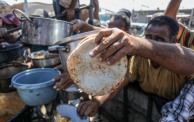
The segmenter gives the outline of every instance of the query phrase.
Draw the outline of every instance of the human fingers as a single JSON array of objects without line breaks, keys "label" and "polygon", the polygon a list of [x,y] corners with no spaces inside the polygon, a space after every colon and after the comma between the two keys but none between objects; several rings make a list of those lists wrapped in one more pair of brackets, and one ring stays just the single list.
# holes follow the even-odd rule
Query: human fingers
[{"label": "human fingers", "polygon": [[59,65],[53,68],[56,70],[62,70],[62,68],[63,70],[62,65]]},{"label": "human fingers", "polygon": [[94,107],[91,103],[86,109],[84,113],[84,117],[87,118],[88,116],[92,116],[91,117],[95,115],[94,108]]},{"label": "human fingers", "polygon": [[57,81],[61,79],[67,77],[65,76],[69,76],[70,75],[66,72],[63,73],[52,79],[52,81]]},{"label": "human fingers", "polygon": [[71,21],[70,22],[74,24],[78,22],[77,21],[79,20],[75,19]]},{"label": "human fingers", "polygon": [[83,106],[85,102],[82,102],[78,105],[77,110],[78,115],[80,115],[80,110],[81,112],[82,106]]},{"label": "human fingers", "polygon": [[82,105],[82,107],[80,111],[80,116],[83,117],[84,117],[84,114],[87,109],[90,105],[89,103],[88,105],[88,101],[86,102]]},{"label": "human fingers", "polygon": [[61,87],[62,90],[64,90],[68,88],[73,84],[75,83],[71,80],[73,79],[69,79],[67,82],[67,84],[63,84]]},{"label": "human fingers", "polygon": [[107,62],[107,65],[112,65],[118,61],[127,54],[128,48],[126,47],[121,48],[117,53],[116,51],[116,54],[111,57]]},{"label": "human fingers", "polygon": [[69,21],[70,21],[70,16],[68,12],[67,13],[66,20]]},{"label": "human fingers", "polygon": [[104,30],[100,30],[96,36],[95,41],[96,44],[100,44],[102,39],[105,37],[107,37],[111,35],[113,30],[111,29],[102,29]]},{"label": "human fingers", "polygon": [[88,116],[91,117],[96,116],[94,115],[98,112],[91,111],[93,112],[90,112]]},{"label": "human fingers", "polygon": [[58,81],[57,85],[56,83],[53,88],[58,90],[62,85],[68,81],[70,77],[65,77],[61,79],[59,83]]},{"label": "human fingers", "polygon": [[114,43],[109,47],[108,47],[106,51],[101,54],[98,59],[100,62],[104,62],[106,60],[112,55],[123,47],[124,45],[125,44],[121,43],[121,40],[118,40],[118,41]]},{"label": "human fingers", "polygon": [[73,20],[73,16],[71,15],[69,15],[69,21]]},{"label": "human fingers", "polygon": [[67,89],[69,85],[70,87],[71,82],[69,81],[72,79],[69,78],[67,79],[60,79],[62,80],[58,83],[57,83],[58,85],[59,83],[58,88],[56,84],[57,90],[57,91],[62,90],[64,89],[64,91],[66,87]]},{"label": "human fingers", "polygon": [[[115,42],[121,38],[122,38],[123,35],[122,34],[118,35],[113,33],[114,34],[112,34],[108,37],[103,40],[102,41],[102,42],[91,51],[89,55],[91,56],[89,57],[94,57],[98,55],[98,54],[102,52],[110,46]],[[116,52],[111,52],[114,53]],[[103,33],[102,35],[104,35]]]}]

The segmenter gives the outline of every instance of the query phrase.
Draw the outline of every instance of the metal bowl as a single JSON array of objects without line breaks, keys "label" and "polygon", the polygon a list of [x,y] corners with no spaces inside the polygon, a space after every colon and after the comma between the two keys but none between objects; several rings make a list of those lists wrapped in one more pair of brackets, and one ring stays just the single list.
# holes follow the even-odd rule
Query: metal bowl
[{"label": "metal bowl", "polygon": [[0,92],[2,93],[6,93],[11,92],[16,90],[17,89],[9,88],[9,85],[11,85],[11,80],[12,76],[16,75],[16,74],[26,70],[28,69],[28,66],[26,65],[22,65],[18,67],[14,67],[13,65],[9,64],[10,65],[1,66],[0,69],[0,75],[1,73],[0,78]]},{"label": "metal bowl", "polygon": [[0,45],[0,64],[3,63],[5,63],[11,61],[16,60],[20,57],[22,56],[21,50],[22,44],[13,44],[9,45],[6,45],[5,48],[2,48]]},{"label": "metal bowl", "polygon": [[15,88],[17,88],[17,90],[21,99],[26,105],[31,106],[36,106],[43,105],[49,103],[56,98],[57,94],[57,92],[53,87],[55,84],[56,83],[52,81],[53,78],[58,76],[60,73],[61,75],[60,71],[56,70],[55,70],[52,68],[35,68],[37,69],[32,69],[21,72],[16,75],[11,79],[12,83],[11,86]]},{"label": "metal bowl", "polygon": [[[32,61],[34,69],[35,68],[52,68],[60,64],[60,59],[58,54],[52,54],[47,51],[39,51],[32,53],[28,56]],[[38,56],[44,56],[42,55],[47,55],[45,56],[49,55],[48,57],[44,58],[35,58]]]},{"label": "metal bowl", "polygon": [[56,109],[57,109],[57,112],[60,116],[58,117],[59,116],[54,117],[57,119],[60,119],[60,117],[61,116],[66,118],[71,118],[71,121],[76,122],[89,122],[89,117],[85,118],[87,119],[82,119],[78,116],[77,111],[77,107],[67,104],[60,104],[62,105],[58,105]]}]

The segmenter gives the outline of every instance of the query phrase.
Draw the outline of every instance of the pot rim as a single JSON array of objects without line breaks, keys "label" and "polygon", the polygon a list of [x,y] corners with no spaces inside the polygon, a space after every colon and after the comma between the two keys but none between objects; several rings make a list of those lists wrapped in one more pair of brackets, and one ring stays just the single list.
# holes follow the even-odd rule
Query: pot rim
[{"label": "pot rim", "polygon": [[43,60],[54,59],[59,58],[59,54],[58,56],[56,55],[52,57],[39,59],[33,58],[29,55],[27,56],[32,60]]},{"label": "pot rim", "polygon": [[42,83],[34,84],[26,84],[16,83],[16,81],[17,79],[22,77],[23,76],[28,72],[30,73],[34,73],[38,71],[38,72],[44,70],[48,72],[49,71],[54,71],[58,73],[59,76],[61,73],[59,70],[55,70],[52,68],[37,68],[35,69],[30,69],[19,73],[13,76],[11,80],[11,84],[14,88],[21,89],[35,89],[44,88],[55,84],[57,82],[53,82],[52,79]]},{"label": "pot rim", "polygon": [[[39,19],[53,21],[60,22],[72,25],[73,27],[74,24],[73,23],[61,20],[54,19],[48,18],[36,17],[30,16],[29,18],[35,19]],[[24,18],[26,17],[21,17]],[[27,21],[28,21],[28,20],[27,19]],[[32,21],[33,21],[33,20],[32,19]]]},{"label": "pot rim", "polygon": [[32,55],[39,52],[46,52],[42,50],[41,51],[37,51],[32,53],[28,55],[29,58],[33,60],[42,60],[55,59],[59,57],[59,54],[56,54],[52,53],[52,56],[47,58],[42,58],[38,59],[36,58],[32,58]]}]

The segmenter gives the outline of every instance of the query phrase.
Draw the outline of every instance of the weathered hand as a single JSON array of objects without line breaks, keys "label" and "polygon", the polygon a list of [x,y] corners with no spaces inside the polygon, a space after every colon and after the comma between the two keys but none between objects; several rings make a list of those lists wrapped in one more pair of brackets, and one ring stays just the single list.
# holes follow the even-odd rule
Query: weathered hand
[{"label": "weathered hand", "polygon": [[69,21],[73,20],[74,18],[75,10],[70,8],[65,9],[62,13],[65,14],[63,13],[67,12],[66,20]]},{"label": "weathered hand", "polygon": [[93,99],[94,100],[84,101],[86,102],[81,102],[78,107],[77,110],[78,115],[80,115],[82,117],[88,118],[86,117],[90,116],[91,117],[95,115],[97,112],[100,106],[99,102],[97,100]]},{"label": "weathered hand", "polygon": [[[99,31],[95,39],[95,42],[99,45],[96,47],[91,51],[89,55],[93,58],[94,57],[101,53],[102,53],[99,58],[99,61],[102,62],[108,59],[109,58],[108,62],[107,60],[107,65],[111,65],[118,61],[120,59],[124,56],[126,55],[130,55],[135,54],[135,52],[138,48],[138,42],[134,36],[131,36],[123,31],[119,29],[115,28],[111,29],[106,29]],[[101,41],[104,37],[108,37],[105,39],[101,42]],[[107,50],[104,52],[102,51]]]},{"label": "weathered hand", "polygon": [[73,20],[70,22],[74,24],[73,31],[73,32],[77,32],[76,33],[83,29],[84,25],[84,22],[82,20],[77,19]]},{"label": "weathered hand", "polygon": [[12,64],[14,67],[18,67],[23,63],[20,61],[13,61]]},{"label": "weathered hand", "polygon": [[60,80],[60,82],[56,84],[53,88],[57,90],[57,91],[62,90],[64,90],[71,86],[73,83],[74,85],[74,83],[67,72],[65,72],[56,77],[52,79],[52,81],[56,81]]}]

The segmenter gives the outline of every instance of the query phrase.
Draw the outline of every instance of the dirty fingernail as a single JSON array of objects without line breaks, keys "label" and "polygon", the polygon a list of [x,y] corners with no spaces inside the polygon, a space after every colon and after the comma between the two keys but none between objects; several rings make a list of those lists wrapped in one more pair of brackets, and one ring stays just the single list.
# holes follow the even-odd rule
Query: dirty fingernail
[{"label": "dirty fingernail", "polygon": [[102,60],[101,56],[98,60],[101,62]]},{"label": "dirty fingernail", "polygon": [[108,60],[107,65],[110,65],[110,61],[109,62]]},{"label": "dirty fingernail", "polygon": [[94,56],[94,53],[92,52],[91,51],[89,55],[92,57]]}]

